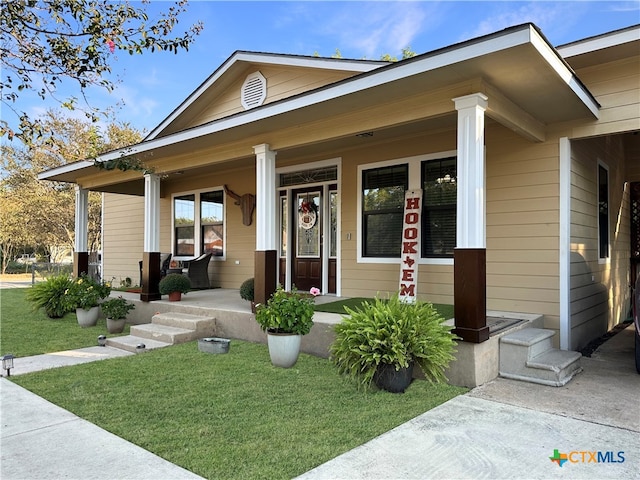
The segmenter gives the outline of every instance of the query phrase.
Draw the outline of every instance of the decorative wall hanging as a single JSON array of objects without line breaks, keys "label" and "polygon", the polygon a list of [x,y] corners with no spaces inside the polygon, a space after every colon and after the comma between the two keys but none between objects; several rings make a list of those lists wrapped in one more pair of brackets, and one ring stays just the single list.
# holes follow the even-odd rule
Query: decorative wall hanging
[{"label": "decorative wall hanging", "polygon": [[317,207],[313,201],[309,201],[308,195],[307,198],[302,201],[298,211],[299,218],[298,221],[299,225],[304,229],[308,230],[314,227],[316,223],[317,219]]},{"label": "decorative wall hanging", "polygon": [[235,200],[235,205],[239,205],[241,209],[243,217],[243,225],[248,226],[252,225],[252,218],[256,203],[255,195],[251,194],[247,194],[239,195],[228,189],[227,185],[224,185],[224,189],[225,193]]}]

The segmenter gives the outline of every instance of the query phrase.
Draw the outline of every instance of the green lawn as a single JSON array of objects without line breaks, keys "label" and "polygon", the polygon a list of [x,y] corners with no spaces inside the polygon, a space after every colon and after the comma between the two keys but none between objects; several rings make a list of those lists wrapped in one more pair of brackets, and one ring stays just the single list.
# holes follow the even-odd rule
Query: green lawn
[{"label": "green lawn", "polygon": [[[346,306],[353,310],[361,306],[364,301],[374,302],[372,301],[375,299],[359,297],[355,297],[328,303],[317,305],[313,308],[317,311],[332,313],[345,314],[344,306]],[[454,317],[454,309],[453,305],[445,304],[433,304],[434,307],[444,319],[449,319]]]},{"label": "green lawn", "polygon": [[[96,345],[98,335],[107,334],[105,319],[101,318],[95,327],[83,328],[79,327],[75,313],[70,313],[59,319],[49,319],[42,310],[34,312],[30,303],[26,301],[25,296],[28,289],[0,289],[0,354],[12,353],[17,357],[22,357],[85,347]],[[128,334],[129,326],[127,325],[122,335]]]},{"label": "green lawn", "polygon": [[291,369],[281,369],[271,366],[266,346],[233,340],[228,355],[213,355],[199,352],[195,342],[160,349],[133,356],[11,377],[13,381],[107,430],[206,478],[235,478],[239,479],[292,478],[466,391],[462,388],[416,380],[404,394],[358,391],[354,385],[339,377],[328,360],[302,354],[297,364]]}]

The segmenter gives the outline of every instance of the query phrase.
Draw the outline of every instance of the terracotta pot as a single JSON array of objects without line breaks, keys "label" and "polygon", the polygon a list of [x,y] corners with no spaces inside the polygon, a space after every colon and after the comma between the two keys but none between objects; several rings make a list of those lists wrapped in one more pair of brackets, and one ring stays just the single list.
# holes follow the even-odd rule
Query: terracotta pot
[{"label": "terracotta pot", "polygon": [[181,301],[181,297],[182,293],[178,291],[179,292],[172,292],[168,294],[169,301]]},{"label": "terracotta pot", "polygon": [[124,329],[126,321],[126,319],[114,319],[116,320],[109,318],[106,319],[107,331],[110,333],[122,333]]},{"label": "terracotta pot", "polygon": [[99,317],[100,311],[100,306],[96,306],[92,307],[88,310],[81,308],[76,308],[76,314],[78,323],[82,328],[95,326]]},{"label": "terracotta pot", "polygon": [[268,346],[272,365],[283,368],[289,368],[296,364],[299,354],[302,335],[300,335],[281,333],[273,333],[267,332]]}]

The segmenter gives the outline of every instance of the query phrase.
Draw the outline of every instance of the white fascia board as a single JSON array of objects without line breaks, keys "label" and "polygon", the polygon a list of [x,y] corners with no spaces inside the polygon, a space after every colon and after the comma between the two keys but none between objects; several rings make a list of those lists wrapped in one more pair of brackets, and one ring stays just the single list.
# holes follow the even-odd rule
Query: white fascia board
[{"label": "white fascia board", "polygon": [[95,162],[88,160],[84,160],[82,161],[76,162],[64,165],[42,172],[38,174],[38,180],[46,180],[54,176],[72,172],[74,171],[93,166]]},{"label": "white fascia board", "polygon": [[126,155],[136,155],[158,148],[212,134],[289,112],[351,94],[359,91],[393,82],[406,77],[427,72],[456,63],[532,42],[541,54],[585,102],[597,117],[597,104],[575,78],[572,72],[529,23],[517,29],[488,36],[481,39],[452,46],[421,56],[346,80],[337,85],[324,88],[257,108],[163,137],[146,140],[139,144],[106,153],[98,157],[98,161],[106,161],[119,158]]},{"label": "white fascia board", "polygon": [[578,80],[575,74],[558,55],[556,50],[553,49],[533,27],[531,27],[531,43],[537,49],[541,55],[560,77],[580,99],[597,120],[599,117],[599,104],[582,84]]},{"label": "white fascia board", "polygon": [[611,33],[587,39],[562,46],[557,47],[557,50],[563,58],[568,58],[620,45],[631,42],[640,40],[640,25],[630,29]]},{"label": "white fascia board", "polygon": [[364,73],[389,64],[389,62],[336,59],[330,59],[319,57],[303,57],[239,51],[235,53],[226,61],[211,75],[177,108],[164,120],[149,133],[144,140],[152,140],[167,126],[186,110],[190,106],[207,90],[236,63],[240,62],[299,67],[318,68],[341,71],[353,71]]},{"label": "white fascia board", "polygon": [[[529,29],[518,30],[469,44],[463,44],[452,49],[444,49],[431,55],[404,63],[393,64],[391,68],[387,68],[346,81],[336,86],[325,88],[298,96],[292,99],[266,105],[203,125],[155,139],[149,139],[140,144],[128,147],[128,155],[140,154],[152,149],[214,133],[296,110],[308,106],[319,104],[329,100],[388,83],[407,77],[437,69],[445,66],[527,43],[530,41]],[[106,161],[120,157],[124,152],[117,150],[100,156],[99,161]]]}]

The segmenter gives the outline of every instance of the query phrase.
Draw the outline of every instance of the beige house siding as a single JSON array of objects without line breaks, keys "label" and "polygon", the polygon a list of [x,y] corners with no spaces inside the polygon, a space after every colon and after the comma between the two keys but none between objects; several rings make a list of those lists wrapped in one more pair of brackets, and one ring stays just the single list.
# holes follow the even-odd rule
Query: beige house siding
[{"label": "beige house siding", "polygon": [[580,125],[573,128],[569,136],[573,138],[581,138],[632,131],[640,129],[640,118],[638,114],[640,110],[640,56],[635,57],[581,69],[577,71],[579,77],[601,105],[598,121]]},{"label": "beige house siding", "polygon": [[[103,276],[107,281],[112,279],[117,287],[129,277],[134,285],[139,285],[139,262],[142,258],[144,247],[144,197],[136,196],[105,193],[104,198],[103,241]],[[163,253],[171,252],[170,231],[161,229],[160,240],[160,248]],[[169,201],[161,200],[161,225],[165,222],[170,210]]]},{"label": "beige house siding", "polygon": [[543,143],[533,143],[500,126],[493,124],[486,129],[487,221],[487,308],[493,310],[543,314],[546,328],[559,330],[559,186],[558,139],[551,139]]},{"label": "beige house siding", "polygon": [[352,76],[354,73],[328,70],[315,70],[304,68],[287,68],[259,65],[247,67],[245,75],[240,77],[233,83],[212,102],[207,105],[205,110],[193,118],[187,128],[199,125],[245,111],[241,103],[241,89],[247,75],[257,72],[261,72],[267,83],[267,94],[264,104],[270,103],[330,84]]},{"label": "beige house siding", "polygon": [[[629,191],[625,181],[625,168],[624,145],[621,137],[611,137],[576,141],[572,142],[571,167],[571,257],[570,302],[572,348],[581,348],[596,335],[602,334],[626,318],[629,307],[629,259],[630,237]],[[610,257],[607,261],[598,259],[598,213],[597,180],[599,162],[603,162],[609,170],[609,223]]]}]

